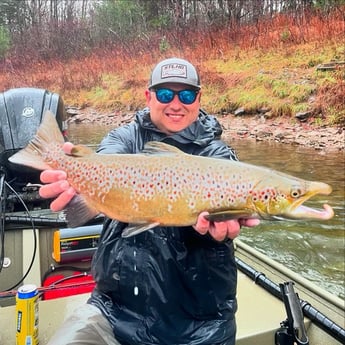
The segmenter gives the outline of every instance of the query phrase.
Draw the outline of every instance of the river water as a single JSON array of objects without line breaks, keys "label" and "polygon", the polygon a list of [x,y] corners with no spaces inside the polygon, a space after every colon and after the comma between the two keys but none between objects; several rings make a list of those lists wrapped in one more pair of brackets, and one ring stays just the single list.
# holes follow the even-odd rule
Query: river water
[{"label": "river water", "polygon": [[[236,150],[241,161],[265,166],[291,174],[306,179],[320,181],[330,184],[333,188],[332,195],[314,197],[307,205],[314,207],[321,208],[325,202],[334,207],[335,215],[333,219],[326,221],[262,221],[260,225],[254,228],[243,228],[240,237],[243,241],[311,281],[338,296],[345,298],[344,284],[345,260],[345,231],[344,227],[345,221],[345,154],[337,152],[324,154],[309,148],[276,143],[258,142],[243,139],[234,141],[228,144]],[[111,128],[92,124],[72,124],[69,129],[69,138],[73,143],[92,144],[97,145],[103,137]]]}]

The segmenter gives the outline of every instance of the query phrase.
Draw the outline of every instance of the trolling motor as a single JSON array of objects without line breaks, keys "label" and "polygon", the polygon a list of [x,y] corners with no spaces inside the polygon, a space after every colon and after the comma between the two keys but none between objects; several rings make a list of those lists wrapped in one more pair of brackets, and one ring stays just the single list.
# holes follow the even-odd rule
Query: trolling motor
[{"label": "trolling motor", "polygon": [[280,285],[281,293],[287,314],[287,319],[280,324],[281,327],[276,331],[275,338],[275,345],[309,345],[309,341],[305,327],[304,322],[304,318],[302,309],[299,297],[297,293],[295,293],[293,286],[293,282],[286,282]]}]

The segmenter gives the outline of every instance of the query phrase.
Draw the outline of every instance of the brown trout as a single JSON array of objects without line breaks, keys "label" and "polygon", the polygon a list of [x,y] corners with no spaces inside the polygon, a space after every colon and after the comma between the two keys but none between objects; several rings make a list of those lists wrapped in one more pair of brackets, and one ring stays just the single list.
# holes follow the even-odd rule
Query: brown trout
[{"label": "brown trout", "polygon": [[80,225],[100,213],[112,218],[130,224],[123,235],[130,236],[158,226],[186,226],[195,224],[200,213],[207,210],[210,214],[208,220],[217,221],[240,218],[285,219],[309,219],[328,220],[335,214],[329,205],[324,205],[323,211],[301,205],[316,194],[329,194],[332,190],[329,185],[321,182],[308,181],[266,168],[236,161],[189,155],[172,146],[157,142],[149,142],[140,154],[97,154],[85,146],[75,146],[70,156],[61,150],[64,140],[53,115],[47,112],[35,136],[27,146],[8,159],[13,163],[20,164],[41,170],[48,169],[58,169],[66,171],[68,181],[79,194],[65,209],[67,223],[72,227]]}]

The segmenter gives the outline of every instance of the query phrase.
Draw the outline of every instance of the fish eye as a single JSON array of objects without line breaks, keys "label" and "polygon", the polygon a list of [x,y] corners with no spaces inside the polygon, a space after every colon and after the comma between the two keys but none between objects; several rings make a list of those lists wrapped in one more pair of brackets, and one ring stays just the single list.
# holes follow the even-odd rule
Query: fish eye
[{"label": "fish eye", "polygon": [[301,189],[297,188],[293,188],[295,189],[292,189],[290,194],[293,198],[297,198],[301,196],[302,194],[302,193]]}]

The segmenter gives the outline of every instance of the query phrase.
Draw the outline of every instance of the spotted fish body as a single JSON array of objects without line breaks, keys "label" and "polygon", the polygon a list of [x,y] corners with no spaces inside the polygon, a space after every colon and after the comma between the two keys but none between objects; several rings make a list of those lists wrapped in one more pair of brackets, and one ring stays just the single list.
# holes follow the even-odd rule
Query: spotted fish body
[{"label": "spotted fish body", "polygon": [[203,211],[209,211],[209,220],[216,221],[237,218],[257,218],[330,219],[334,214],[330,206],[325,205],[323,210],[316,210],[300,205],[315,194],[328,194],[332,191],[330,186],[321,182],[308,181],[269,169],[235,161],[188,155],[169,145],[156,142],[148,143],[141,154],[97,154],[82,146],[75,146],[71,155],[66,155],[62,150],[63,139],[53,115],[48,113],[45,116],[36,136],[28,146],[9,158],[14,163],[27,165],[37,169],[58,169],[66,171],[69,183],[79,194],[78,200],[67,208],[67,220],[71,226],[77,226],[99,213],[103,213],[108,217],[132,224],[127,231],[128,235],[140,232],[159,225],[168,226],[184,226],[196,224],[197,216]]}]

